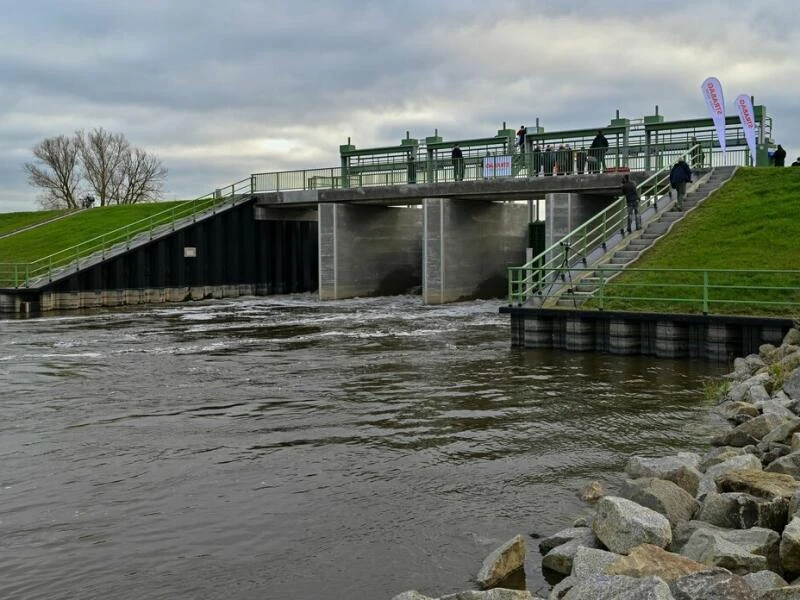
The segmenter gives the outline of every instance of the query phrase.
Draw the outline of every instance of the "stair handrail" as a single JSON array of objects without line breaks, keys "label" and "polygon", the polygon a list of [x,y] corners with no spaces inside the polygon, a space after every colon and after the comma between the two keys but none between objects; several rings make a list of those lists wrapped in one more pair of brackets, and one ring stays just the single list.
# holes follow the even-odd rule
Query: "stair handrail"
[{"label": "stair handrail", "polygon": [[[607,207],[521,266],[508,267],[508,304],[513,305],[515,301],[520,305],[541,288],[554,282],[553,274],[557,267],[562,267],[568,249],[572,251],[572,259],[566,258],[567,266],[573,265],[582,260],[585,264],[587,253],[599,246],[605,248],[609,239],[623,227],[627,213],[625,196],[621,195]],[[673,164],[670,160],[668,165],[663,167],[636,186],[640,197],[640,208],[648,206],[652,202],[657,211],[659,197],[670,189],[669,176]],[[684,152],[675,155],[676,159],[688,159],[700,148],[700,144],[696,144]]]},{"label": "stair handrail", "polygon": [[99,258],[104,259],[118,248],[124,245],[129,248],[132,241],[139,236],[146,235],[152,240],[158,229],[174,231],[178,221],[191,218],[195,221],[198,215],[210,212],[215,213],[219,209],[229,204],[234,205],[239,201],[250,196],[252,188],[251,176],[179,205],[174,206],[144,218],[28,263],[6,263],[0,271],[0,288],[10,284],[13,288],[28,287],[32,281],[44,277],[51,281],[56,271],[73,265],[78,272],[82,260],[86,260],[99,253]]}]

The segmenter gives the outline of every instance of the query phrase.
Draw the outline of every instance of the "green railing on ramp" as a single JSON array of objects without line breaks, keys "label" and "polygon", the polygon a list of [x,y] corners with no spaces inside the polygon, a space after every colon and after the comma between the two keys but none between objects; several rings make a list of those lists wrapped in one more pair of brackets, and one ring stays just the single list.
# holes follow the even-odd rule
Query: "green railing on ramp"
[{"label": "green railing on ramp", "polygon": [[[523,265],[508,268],[508,305],[525,303],[532,296],[541,295],[541,290],[556,283],[554,274],[558,267],[571,266],[583,261],[585,265],[587,255],[600,248],[605,249],[610,238],[626,227],[627,211],[625,196],[620,196],[606,208]],[[671,164],[664,166],[637,186],[640,197],[640,211],[652,204],[657,211],[659,198],[670,193],[669,173],[675,160],[682,157],[686,160],[697,147],[693,147],[682,153],[676,154]],[[572,258],[566,255],[568,249],[572,251]]]}]

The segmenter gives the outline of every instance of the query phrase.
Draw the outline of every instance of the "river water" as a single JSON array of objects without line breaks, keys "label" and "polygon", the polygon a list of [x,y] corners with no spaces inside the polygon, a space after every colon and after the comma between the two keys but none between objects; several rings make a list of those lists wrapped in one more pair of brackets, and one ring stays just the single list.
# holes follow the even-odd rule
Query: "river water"
[{"label": "river water", "polygon": [[20,599],[385,599],[410,588],[435,596],[470,588],[486,554],[519,532],[528,539],[527,587],[546,595],[535,538],[568,526],[587,511],[575,493],[590,480],[601,479],[612,490],[630,453],[655,455],[702,448],[713,427],[700,389],[704,380],[726,371],[726,364],[511,349],[507,317],[498,314],[499,301],[425,307],[416,296],[319,302],[311,294],[79,313],[0,322],[0,597]]}]

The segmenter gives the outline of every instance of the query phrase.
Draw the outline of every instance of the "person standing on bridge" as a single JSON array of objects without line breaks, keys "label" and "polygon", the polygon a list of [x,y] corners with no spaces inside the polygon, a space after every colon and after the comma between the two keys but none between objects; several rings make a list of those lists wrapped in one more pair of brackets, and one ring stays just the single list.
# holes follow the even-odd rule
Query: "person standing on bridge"
[{"label": "person standing on bridge", "polygon": [[516,135],[517,139],[517,146],[519,146],[521,154],[525,155],[525,149],[527,132],[527,128],[523,125],[521,125]]},{"label": "person standing on bridge", "polygon": [[453,164],[454,174],[454,181],[462,181],[464,176],[464,162],[463,155],[462,151],[458,145],[456,145],[451,152],[451,156]]},{"label": "person standing on bridge", "polygon": [[602,130],[598,130],[597,134],[590,145],[589,154],[591,165],[591,172],[598,173],[605,170],[605,156],[610,145],[604,135]]},{"label": "person standing on bridge", "polygon": [[676,190],[677,195],[676,208],[678,211],[682,211],[683,200],[685,196],[686,184],[691,181],[691,170],[683,157],[681,157],[671,170],[669,178],[671,187]]},{"label": "person standing on bridge", "polygon": [[629,175],[625,174],[622,180],[622,192],[626,199],[627,211],[627,233],[631,234],[632,216],[635,225],[635,229],[638,230],[641,228],[641,222],[639,212],[640,197],[637,191],[635,183],[630,180]]}]

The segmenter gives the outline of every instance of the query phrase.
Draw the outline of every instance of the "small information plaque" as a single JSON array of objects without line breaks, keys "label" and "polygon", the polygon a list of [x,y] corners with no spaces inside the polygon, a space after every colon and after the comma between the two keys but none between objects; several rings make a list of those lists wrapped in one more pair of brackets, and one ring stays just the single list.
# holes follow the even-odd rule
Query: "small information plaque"
[{"label": "small information plaque", "polygon": [[187,258],[195,258],[197,255],[196,247],[184,247],[184,257]]}]

